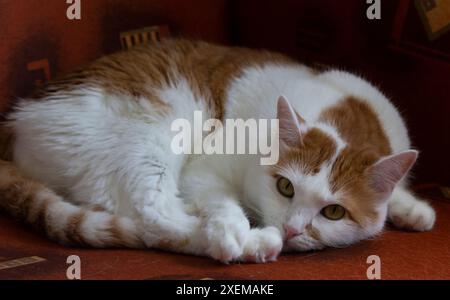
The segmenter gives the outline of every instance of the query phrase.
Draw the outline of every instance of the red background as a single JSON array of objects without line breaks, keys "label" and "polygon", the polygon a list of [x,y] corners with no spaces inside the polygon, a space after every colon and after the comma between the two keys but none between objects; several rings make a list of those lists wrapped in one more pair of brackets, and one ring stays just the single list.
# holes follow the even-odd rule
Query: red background
[{"label": "red background", "polygon": [[[81,20],[71,21],[66,18],[67,6],[63,0],[0,0],[0,111],[6,111],[17,97],[26,96],[33,88],[36,80],[45,79],[43,70],[28,71],[27,64],[47,58],[51,77],[86,63],[104,54],[120,49],[119,32],[160,24],[168,25],[173,35],[189,36],[227,44],[273,49],[287,53],[311,65],[332,65],[362,74],[380,87],[400,109],[408,123],[414,144],[421,152],[420,160],[415,170],[417,182],[432,182],[450,186],[450,117],[449,87],[450,81],[450,32],[430,43],[412,0],[382,0],[382,20],[367,20],[366,15],[367,6],[364,0],[295,0],[288,1],[232,0],[82,0]],[[258,265],[222,265],[210,259],[166,253],[150,250],[105,250],[62,247],[35,233],[20,223],[0,213],[0,262],[35,255],[46,259],[40,263],[0,270],[0,279],[64,279],[67,266],[66,257],[76,253],[82,260],[82,279],[143,279],[147,278],[196,279],[207,277],[217,279],[366,279],[367,257],[375,253],[382,258],[382,279],[449,279],[450,275],[448,264],[450,257],[450,204],[433,185],[415,186],[421,195],[430,201],[437,211],[437,224],[431,232],[421,233],[388,230],[382,236],[345,249],[328,249],[318,252],[289,255],[282,255],[277,263]]]}]

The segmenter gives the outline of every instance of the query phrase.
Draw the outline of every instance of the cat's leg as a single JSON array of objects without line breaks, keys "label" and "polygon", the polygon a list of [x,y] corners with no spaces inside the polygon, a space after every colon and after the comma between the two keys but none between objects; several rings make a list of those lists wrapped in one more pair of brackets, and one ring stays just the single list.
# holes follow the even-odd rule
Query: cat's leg
[{"label": "cat's leg", "polygon": [[426,202],[413,195],[412,193],[402,186],[398,186],[394,190],[388,202],[388,219],[393,225],[399,228],[418,231],[426,231],[431,229],[435,222],[435,213],[432,207]]},{"label": "cat's leg", "polygon": [[209,256],[226,263],[235,261],[258,262],[266,262],[275,260],[281,251],[283,244],[282,235],[276,227],[251,228],[250,223],[239,200],[242,196],[241,185],[243,179],[246,175],[244,166],[247,161],[244,157],[240,160],[235,156],[205,155],[194,159],[185,165],[181,176],[180,187],[183,197],[191,205],[191,209],[201,218],[201,226],[195,237],[202,249],[204,255]]},{"label": "cat's leg", "polygon": [[205,253],[210,256],[216,259],[226,263],[233,261],[258,262],[258,263],[274,261],[281,251],[283,242],[281,235],[278,229],[274,227],[256,228],[251,228],[248,220],[243,210],[233,195],[224,193],[216,193],[205,193],[200,197],[207,197],[202,203],[201,215],[203,216],[203,232],[205,235]]},{"label": "cat's leg", "polygon": [[142,230],[141,236],[143,241],[147,247],[164,249],[178,252],[182,252],[192,254],[201,254],[201,250],[196,249],[195,243],[191,240],[195,233],[199,229],[200,219],[187,213],[184,201],[178,194],[177,177],[178,179],[178,169],[177,164],[180,163],[181,157],[173,157],[167,153],[159,153],[157,147],[153,145],[152,154],[136,155],[131,159],[134,163],[130,163],[125,162],[124,167],[120,174],[123,191],[129,200],[131,205],[135,212],[136,220]]}]

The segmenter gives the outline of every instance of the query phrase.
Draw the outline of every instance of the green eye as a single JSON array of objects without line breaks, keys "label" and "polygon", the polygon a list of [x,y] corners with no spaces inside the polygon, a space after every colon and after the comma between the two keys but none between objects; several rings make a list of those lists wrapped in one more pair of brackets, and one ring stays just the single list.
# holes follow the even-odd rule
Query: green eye
[{"label": "green eye", "polygon": [[328,219],[333,221],[342,219],[345,216],[346,212],[345,208],[339,205],[335,204],[333,205],[329,205],[323,208],[321,212],[323,216],[324,216]]},{"label": "green eye", "polygon": [[288,179],[284,177],[280,177],[277,182],[277,188],[279,193],[284,196],[290,198],[292,198],[294,195],[295,194],[293,185],[292,184]]}]

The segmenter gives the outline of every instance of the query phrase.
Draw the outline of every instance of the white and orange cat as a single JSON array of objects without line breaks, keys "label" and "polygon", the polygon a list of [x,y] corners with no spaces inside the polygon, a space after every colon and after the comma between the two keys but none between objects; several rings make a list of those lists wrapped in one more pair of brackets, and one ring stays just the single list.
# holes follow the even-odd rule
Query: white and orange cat
[{"label": "white and orange cat", "polygon": [[[399,113],[383,94],[365,80],[346,72],[334,70],[319,73],[279,54],[241,48],[234,48],[184,40],[167,40],[158,45],[136,48],[101,58],[83,69],[49,83],[29,98],[18,102],[7,123],[13,137],[10,143],[13,162],[2,161],[0,165],[0,207],[17,217],[43,230],[52,239],[62,243],[101,247],[150,247],[212,257],[226,263],[234,261],[266,262],[275,260],[281,251],[300,251],[346,246],[379,234],[388,218],[396,227],[419,231],[431,230],[435,221],[435,213],[431,207],[408,191],[405,178],[417,157],[417,151],[411,149],[406,127]],[[171,151],[172,121],[181,117],[191,121],[195,110],[201,110],[206,118],[229,119],[279,119],[280,158],[276,165],[260,165],[256,155],[176,155]]]}]

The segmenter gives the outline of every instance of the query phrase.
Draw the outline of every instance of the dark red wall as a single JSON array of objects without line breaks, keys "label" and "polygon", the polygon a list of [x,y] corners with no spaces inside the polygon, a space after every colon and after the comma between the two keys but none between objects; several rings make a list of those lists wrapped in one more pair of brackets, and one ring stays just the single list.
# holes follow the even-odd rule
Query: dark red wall
[{"label": "dark red wall", "polygon": [[0,111],[4,111],[15,97],[27,95],[34,86],[35,81],[45,78],[43,70],[29,71],[27,65],[35,60],[48,59],[51,76],[67,71],[86,63],[104,54],[120,49],[119,32],[150,26],[164,24],[168,25],[174,35],[183,35],[223,43],[228,41],[229,30],[228,3],[224,0],[108,0],[81,0],[81,20],[69,20],[66,16],[67,5],[65,0],[16,0],[14,1],[0,1]]}]

